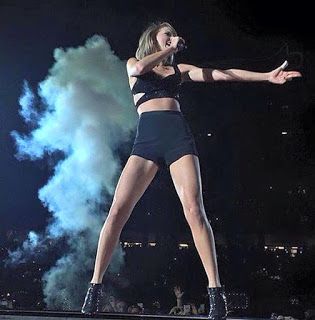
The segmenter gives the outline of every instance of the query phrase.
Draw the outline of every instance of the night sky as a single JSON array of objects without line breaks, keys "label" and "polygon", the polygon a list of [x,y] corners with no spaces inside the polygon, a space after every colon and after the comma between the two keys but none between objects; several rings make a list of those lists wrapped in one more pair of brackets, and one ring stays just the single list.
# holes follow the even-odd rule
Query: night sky
[{"label": "night sky", "polygon": [[[206,207],[216,212],[220,209],[230,210],[223,200],[236,195],[242,198],[270,197],[264,193],[273,185],[275,189],[285,192],[302,184],[309,192],[314,193],[314,120],[314,82],[315,50],[311,25],[314,18],[307,1],[292,2],[280,1],[275,8],[273,2],[217,1],[82,1],[2,1],[0,5],[1,58],[0,137],[1,152],[0,161],[1,218],[0,227],[1,233],[9,229],[28,230],[39,230],[45,226],[49,214],[38,198],[37,191],[46,184],[53,171],[54,159],[48,157],[37,161],[19,161],[15,158],[16,148],[10,133],[15,130],[21,133],[29,131],[18,112],[24,79],[36,93],[37,84],[45,78],[54,61],[53,52],[55,48],[65,48],[82,46],[88,38],[96,34],[104,36],[109,42],[114,53],[123,61],[134,55],[140,34],[149,22],[159,20],[169,21],[186,41],[188,49],[177,56],[177,62],[189,63],[204,67],[235,68],[262,71],[270,71],[287,59],[289,63],[288,71],[296,69],[302,72],[304,79],[297,79],[282,86],[258,83],[217,83],[213,84],[189,83],[182,86],[182,110],[194,133],[199,148]],[[161,200],[176,211],[180,206],[167,171],[161,171],[139,203],[135,215],[129,222],[129,227],[140,231],[143,225],[137,229],[137,217],[144,211],[161,211]],[[132,138],[120,150],[122,164],[126,161],[132,145]],[[289,130],[286,143],[282,141],[281,130]],[[281,111],[289,105],[288,119],[283,118]],[[275,202],[280,198],[275,193]],[[263,163],[256,160],[264,158]],[[212,137],[206,136],[211,131]]]}]

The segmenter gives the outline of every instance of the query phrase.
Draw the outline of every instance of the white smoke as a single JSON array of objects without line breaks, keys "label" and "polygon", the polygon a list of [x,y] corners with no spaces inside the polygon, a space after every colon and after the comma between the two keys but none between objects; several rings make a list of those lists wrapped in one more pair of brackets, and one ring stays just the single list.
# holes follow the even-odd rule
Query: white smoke
[{"label": "white smoke", "polygon": [[[68,251],[61,254],[61,258],[43,276],[45,301],[48,309],[77,309],[81,307],[94,262],[99,233],[107,213],[100,209],[110,203],[121,168],[116,150],[121,144],[129,141],[136,124],[137,115],[132,106],[131,94],[128,85],[125,63],[115,55],[106,39],[100,36],[94,36],[86,41],[85,45],[77,48],[55,49],[54,54],[55,61],[46,78],[38,87],[38,100],[25,81],[22,97],[20,99],[21,108],[20,113],[25,122],[32,125],[32,130],[26,135],[13,131],[12,135],[17,145],[17,159],[28,158],[32,160],[47,158],[57,153],[61,158],[55,166],[51,178],[39,191],[39,198],[51,214],[50,221],[42,235],[32,231],[22,246],[14,252],[10,252],[11,263],[18,263],[25,260],[40,248],[46,248],[46,240],[66,238]],[[123,252],[121,248],[116,248],[110,268],[117,270],[123,261]]]}]

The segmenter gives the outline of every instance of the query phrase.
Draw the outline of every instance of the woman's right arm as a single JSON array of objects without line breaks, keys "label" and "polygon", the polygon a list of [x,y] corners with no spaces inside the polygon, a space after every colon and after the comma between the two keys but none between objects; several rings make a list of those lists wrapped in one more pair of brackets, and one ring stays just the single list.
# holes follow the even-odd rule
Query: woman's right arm
[{"label": "woman's right arm", "polygon": [[129,76],[136,76],[141,75],[151,70],[162,61],[169,56],[173,54],[178,52],[178,46],[177,48],[178,43],[181,38],[177,36],[175,37],[171,37],[171,42],[170,46],[152,54],[146,56],[140,60],[137,60],[137,59],[133,57],[127,60],[127,71]]},{"label": "woman's right arm", "polygon": [[143,59],[139,60],[133,57],[127,60],[127,71],[129,76],[136,76],[141,75],[151,70],[162,61],[169,56],[177,51],[178,50],[173,48],[169,47],[162,50],[146,56]]}]

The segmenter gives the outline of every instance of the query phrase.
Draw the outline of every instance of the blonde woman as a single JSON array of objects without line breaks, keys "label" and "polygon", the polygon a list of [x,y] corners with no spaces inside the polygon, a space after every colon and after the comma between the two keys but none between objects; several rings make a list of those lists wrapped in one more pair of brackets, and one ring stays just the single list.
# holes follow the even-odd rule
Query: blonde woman
[{"label": "blonde woman", "polygon": [[277,84],[282,84],[294,77],[302,76],[298,71],[284,71],[284,64],[270,72],[262,73],[236,69],[221,70],[217,69],[203,68],[187,64],[174,64],[174,55],[185,47],[185,40],[178,36],[175,30],[169,23],[161,22],[151,24],[141,35],[135,57],[131,57],[127,62],[127,69],[130,86],[139,118],[136,136],[131,154],[122,172],[117,185],[110,210],[100,234],[93,276],[89,285],[81,312],[87,314],[95,314],[101,310],[100,302],[103,288],[102,281],[105,272],[109,264],[114,249],[118,243],[122,229],[130,216],[134,207],[149,185],[160,167],[164,165],[168,167],[176,190],[182,205],[184,214],[191,230],[194,242],[208,279],[207,289],[209,294],[209,303],[210,309],[208,318],[214,320],[226,320],[227,313],[225,293],[220,281],[217,263],[214,236],[205,211],[202,195],[202,186],[198,155],[194,139],[190,129],[181,111],[178,93],[181,84],[185,81],[211,82],[216,81],[267,81]]}]

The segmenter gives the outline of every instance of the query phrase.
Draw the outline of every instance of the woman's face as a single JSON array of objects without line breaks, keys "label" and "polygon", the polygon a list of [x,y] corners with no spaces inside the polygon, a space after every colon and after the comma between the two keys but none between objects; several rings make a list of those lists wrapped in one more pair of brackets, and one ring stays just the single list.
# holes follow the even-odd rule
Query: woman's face
[{"label": "woman's face", "polygon": [[156,39],[158,43],[161,50],[162,50],[170,46],[171,42],[171,37],[175,36],[174,35],[170,29],[169,27],[162,27],[158,32],[156,35]]}]

